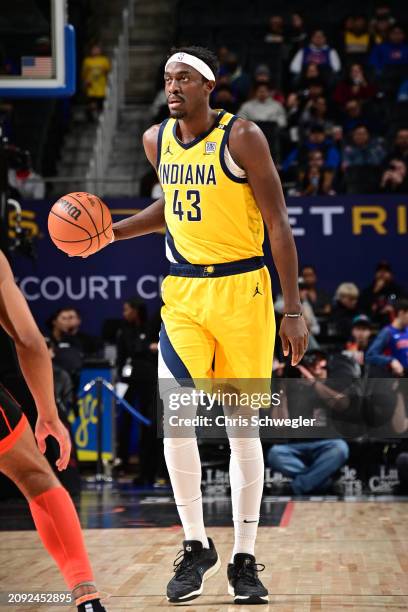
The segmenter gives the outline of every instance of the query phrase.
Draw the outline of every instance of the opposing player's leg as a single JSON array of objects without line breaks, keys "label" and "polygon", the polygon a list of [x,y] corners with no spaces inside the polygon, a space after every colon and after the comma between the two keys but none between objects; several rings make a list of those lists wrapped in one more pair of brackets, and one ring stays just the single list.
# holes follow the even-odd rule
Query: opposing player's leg
[{"label": "opposing player's leg", "polygon": [[58,566],[68,587],[72,592],[79,612],[104,612],[105,608],[101,605],[85,546],[77,513],[70,497],[53,472],[46,459],[39,451],[26,418],[15,403],[6,413],[3,401],[0,409],[1,419],[9,431],[0,441],[0,470],[16,484],[27,499],[38,532],[45,547]]},{"label": "opposing player's leg", "polygon": [[[217,572],[221,564],[211,538],[207,538],[204,525],[201,489],[201,463],[194,428],[165,428],[164,453],[178,511],[185,535],[182,554],[174,563],[174,576],[167,586],[167,599],[173,603],[180,603],[194,599],[202,593],[204,581]],[[169,409],[169,398],[171,394],[191,391],[191,387],[184,387],[191,382],[209,378],[212,374],[212,364],[215,347],[214,339],[199,322],[202,314],[197,310],[193,312],[188,312],[188,304],[192,309],[198,309],[202,296],[196,279],[167,278],[163,293],[165,305],[162,311],[163,326],[160,333],[159,354],[159,382],[162,392],[166,420],[166,414]],[[182,409],[185,416],[195,417],[195,410],[194,406],[180,407],[173,413],[180,417]],[[190,292],[190,299],[186,300],[185,291]]]},{"label": "opposing player's leg", "polygon": [[[270,393],[270,384],[275,336],[275,326],[269,273],[266,268],[244,274],[220,279],[218,293],[224,296],[222,303],[230,303],[234,300],[233,316],[229,317],[226,312],[214,313],[211,329],[218,340],[215,362],[214,380],[226,380],[241,393],[253,394]],[[235,603],[250,604],[264,603],[268,601],[268,592],[257,577],[261,566],[256,563],[254,551],[260,512],[264,477],[264,460],[258,427],[249,425],[242,437],[236,427],[227,427],[231,451],[230,464],[230,480],[235,539],[228,571],[229,593],[233,595]],[[258,413],[247,408],[223,406],[226,416],[242,415],[248,417]]]}]

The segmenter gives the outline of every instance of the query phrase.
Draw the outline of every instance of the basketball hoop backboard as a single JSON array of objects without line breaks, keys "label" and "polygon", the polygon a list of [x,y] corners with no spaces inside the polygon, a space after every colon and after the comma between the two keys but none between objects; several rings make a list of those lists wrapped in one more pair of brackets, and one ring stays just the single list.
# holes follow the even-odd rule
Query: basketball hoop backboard
[{"label": "basketball hoop backboard", "polygon": [[75,32],[73,27],[66,23],[66,0],[13,0],[4,12],[0,21],[0,98],[67,97],[75,94],[76,76],[75,47]]}]

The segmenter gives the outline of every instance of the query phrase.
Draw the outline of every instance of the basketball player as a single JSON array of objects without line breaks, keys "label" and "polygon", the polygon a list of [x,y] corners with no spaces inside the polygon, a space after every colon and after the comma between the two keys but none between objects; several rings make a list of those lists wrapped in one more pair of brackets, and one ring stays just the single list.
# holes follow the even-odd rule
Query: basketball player
[{"label": "basketball player", "polygon": [[[240,119],[224,111],[212,109],[209,104],[210,93],[214,90],[218,63],[212,52],[199,47],[190,47],[173,51],[165,66],[164,78],[170,118],[146,131],[143,139],[146,155],[158,174],[165,195],[139,214],[114,224],[114,240],[121,240],[157,231],[166,226],[166,250],[170,263],[170,274],[163,283],[162,329],[160,335],[159,373],[162,378],[191,379],[262,379],[270,381],[275,331],[270,276],[263,259],[264,222],[267,228],[273,256],[279,274],[285,306],[280,333],[285,355],[292,351],[292,365],[299,363],[307,347],[308,333],[303,319],[297,284],[298,269],[297,256],[278,175],[271,158],[268,144],[261,131],[254,123]],[[186,438],[164,437],[165,457],[180,518],[184,529],[183,556],[175,561],[175,574],[166,588],[169,602],[182,603],[198,597],[203,592],[203,582],[219,569],[220,561],[213,542],[205,533],[201,493],[201,467],[196,437]],[[230,474],[235,542],[227,572],[230,592],[237,604],[262,604],[268,601],[268,592],[259,579],[254,550],[263,486],[264,465],[261,442],[258,435],[250,437],[230,437]]]},{"label": "basketball player", "polygon": [[46,439],[50,434],[59,442],[60,456],[56,463],[59,472],[68,466],[71,446],[68,432],[58,417],[54,396],[53,378],[51,361],[45,341],[35,323],[24,297],[14,282],[13,274],[4,254],[0,250],[0,324],[14,342],[20,367],[36,404],[38,416],[34,438],[26,417],[17,403],[0,382],[0,470],[16,484],[27,499],[34,522],[45,547],[58,566],[72,594],[79,612],[106,612],[99,599],[76,511],[71,499],[54,474],[43,454],[46,450]]}]

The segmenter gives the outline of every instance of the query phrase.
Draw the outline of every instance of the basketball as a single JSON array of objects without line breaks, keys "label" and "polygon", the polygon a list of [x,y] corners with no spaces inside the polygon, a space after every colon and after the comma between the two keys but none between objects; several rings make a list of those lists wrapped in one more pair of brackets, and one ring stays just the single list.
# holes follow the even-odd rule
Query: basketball
[{"label": "basketball", "polygon": [[112,218],[109,210],[105,203],[97,196],[86,192],[74,192],[63,196],[52,206],[48,219],[48,228],[50,236],[56,247],[71,256],[88,256],[98,251],[111,242],[112,234]]}]

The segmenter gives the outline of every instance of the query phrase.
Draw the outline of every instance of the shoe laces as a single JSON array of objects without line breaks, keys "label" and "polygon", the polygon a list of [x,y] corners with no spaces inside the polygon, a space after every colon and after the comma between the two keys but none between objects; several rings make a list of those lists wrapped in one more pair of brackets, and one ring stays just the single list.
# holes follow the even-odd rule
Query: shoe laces
[{"label": "shoe laces", "polygon": [[251,584],[256,585],[259,581],[257,574],[265,570],[265,565],[260,563],[249,562],[251,563],[246,563],[242,564],[237,573],[237,577],[243,579],[247,584]]},{"label": "shoe laces", "polygon": [[193,565],[194,559],[193,554],[195,553],[189,552],[185,552],[184,550],[180,550],[177,554],[176,558],[173,563],[174,571],[177,577],[179,577],[185,572]]}]

